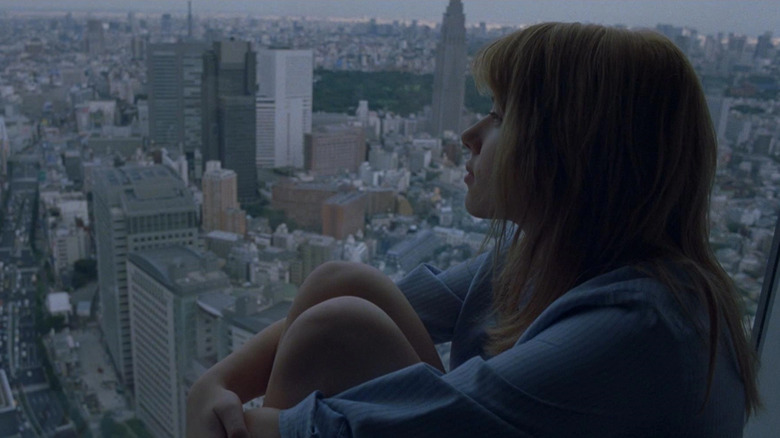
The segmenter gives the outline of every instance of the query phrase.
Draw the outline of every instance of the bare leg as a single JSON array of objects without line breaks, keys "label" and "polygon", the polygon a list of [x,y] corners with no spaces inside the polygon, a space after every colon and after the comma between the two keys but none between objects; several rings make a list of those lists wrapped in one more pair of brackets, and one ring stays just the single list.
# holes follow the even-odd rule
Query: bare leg
[{"label": "bare leg", "polygon": [[420,358],[399,327],[382,309],[368,301],[354,297],[336,297],[312,306],[299,315],[289,327],[279,344],[265,399],[264,406],[284,409],[294,406],[314,390],[320,390],[327,396],[333,395],[371,379],[419,362]]},{"label": "bare leg", "polygon": [[444,368],[429,334],[416,313],[397,286],[382,272],[368,265],[344,262],[328,262],[318,267],[309,275],[301,286],[298,294],[288,314],[287,327],[291,325],[300,314],[317,304],[336,297],[349,296],[361,298],[374,304],[387,314],[404,335],[421,360],[444,372]]},{"label": "bare leg", "polygon": [[404,336],[416,355],[418,361],[422,360],[443,371],[443,367],[430,336],[409,303],[393,282],[384,274],[368,265],[340,262],[328,262],[315,269],[302,284],[286,319],[276,323],[257,334],[242,347],[207,371],[201,380],[205,386],[209,380],[236,393],[242,402],[266,394],[273,369],[280,365],[275,364],[278,348],[284,340],[287,330],[294,325],[296,319],[309,309],[334,298],[349,296],[360,298],[371,303],[380,310]]}]

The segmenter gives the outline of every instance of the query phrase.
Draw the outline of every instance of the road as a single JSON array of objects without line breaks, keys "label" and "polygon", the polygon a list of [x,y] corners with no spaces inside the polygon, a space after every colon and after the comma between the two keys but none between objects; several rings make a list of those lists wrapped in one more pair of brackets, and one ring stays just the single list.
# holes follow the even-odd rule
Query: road
[{"label": "road", "polygon": [[40,237],[40,231],[32,232],[40,223],[36,218],[38,159],[33,155],[14,158],[11,168],[10,185],[4,206],[2,226],[0,232],[0,298],[2,305],[0,313],[0,343],[0,368],[5,370],[12,390],[15,407],[0,414],[0,437],[17,434],[23,437],[47,437],[54,436],[58,427],[66,423],[64,410],[58,399],[57,393],[50,388],[44,367],[44,356],[36,329],[36,318],[40,318],[42,301],[35,298],[42,286],[45,293],[48,286],[38,283],[43,280],[40,260],[45,260],[46,254],[36,256],[33,243],[42,251],[46,251],[45,245],[30,240],[36,236]]}]

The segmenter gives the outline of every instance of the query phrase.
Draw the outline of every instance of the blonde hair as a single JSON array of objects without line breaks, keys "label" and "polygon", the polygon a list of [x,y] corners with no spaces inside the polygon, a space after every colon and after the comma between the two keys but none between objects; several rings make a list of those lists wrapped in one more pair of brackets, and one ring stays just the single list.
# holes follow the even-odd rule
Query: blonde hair
[{"label": "blonde hair", "polygon": [[[631,31],[594,25],[544,23],[515,32],[485,47],[475,58],[473,69],[476,82],[490,92],[504,115],[492,183],[497,197],[492,232],[498,243],[495,254],[505,250],[503,268],[494,279],[494,308],[498,325],[490,331],[488,350],[494,354],[509,349],[523,332],[553,301],[581,282],[620,266],[633,265],[665,283],[681,303],[684,294],[693,294],[707,308],[708,320],[709,369],[707,395],[712,383],[721,320],[726,323],[732,339],[745,390],[747,414],[753,412],[760,403],[756,384],[756,359],[741,321],[740,300],[730,279],[715,258],[709,244],[709,198],[715,173],[717,144],[704,96],[692,66],[669,40],[651,31]],[[685,287],[673,265],[686,274]],[[520,226],[508,227],[506,219],[511,218]],[[529,294],[529,284],[538,292]]]}]

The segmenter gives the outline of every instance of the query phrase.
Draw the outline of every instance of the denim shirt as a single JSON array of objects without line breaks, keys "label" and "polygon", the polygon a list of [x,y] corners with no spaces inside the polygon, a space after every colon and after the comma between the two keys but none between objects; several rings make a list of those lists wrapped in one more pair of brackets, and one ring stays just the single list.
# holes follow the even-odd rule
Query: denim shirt
[{"label": "denim shirt", "polygon": [[627,266],[596,277],[572,289],[552,303],[519,338],[514,347],[491,358],[484,353],[485,327],[490,315],[492,255],[484,255],[443,272],[423,264],[398,283],[436,343],[452,341],[450,372],[445,374],[426,364],[417,364],[380,377],[328,398],[317,390],[291,409],[280,412],[280,430],[283,437],[608,437],[737,437],[742,436],[745,403],[743,387],[727,333],[722,336],[709,398],[705,401],[708,366],[708,349],[691,323],[684,317],[676,300],[664,285]]}]

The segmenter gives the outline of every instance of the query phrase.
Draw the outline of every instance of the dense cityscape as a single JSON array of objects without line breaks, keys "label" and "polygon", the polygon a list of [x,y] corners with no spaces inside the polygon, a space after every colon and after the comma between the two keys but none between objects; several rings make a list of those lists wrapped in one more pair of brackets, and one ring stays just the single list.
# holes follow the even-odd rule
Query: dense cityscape
[{"label": "dense cityscape", "polygon": [[[468,69],[470,57],[484,44],[521,27],[469,22],[460,0],[450,0],[441,22],[291,18],[199,13],[183,5],[179,13],[88,13],[0,11],[0,394],[0,437],[183,437],[187,389],[206,369],[242,345],[257,332],[285,316],[302,280],[319,265],[332,259],[368,263],[398,280],[421,262],[447,268],[481,252],[490,224],[465,213],[463,152],[458,133],[489,110],[489,100],[476,94]],[[718,174],[712,196],[711,243],[745,299],[745,320],[752,322],[780,207],[780,42],[771,32],[700,34],[695,29],[661,24],[655,27],[686,53],[702,79],[719,142]]]}]

